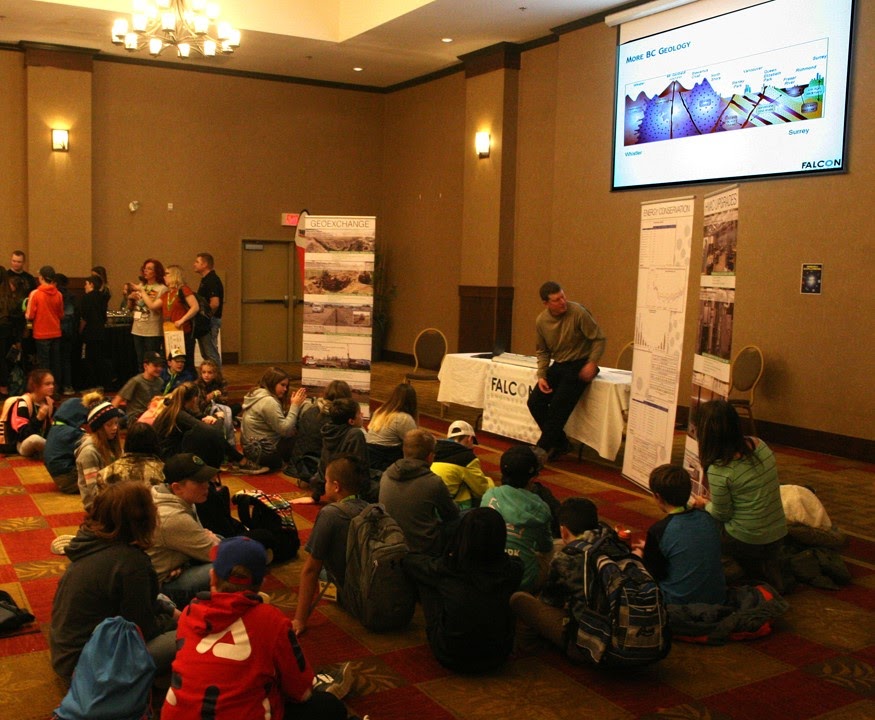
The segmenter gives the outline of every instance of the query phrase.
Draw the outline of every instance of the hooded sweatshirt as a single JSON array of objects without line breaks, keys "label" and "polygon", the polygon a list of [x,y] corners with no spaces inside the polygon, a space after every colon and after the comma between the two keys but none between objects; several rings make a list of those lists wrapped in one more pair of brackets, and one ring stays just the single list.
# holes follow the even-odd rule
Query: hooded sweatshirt
[{"label": "hooded sweatshirt", "polygon": [[33,321],[33,330],[32,335],[35,340],[46,340],[62,337],[61,320],[64,315],[64,301],[62,295],[55,285],[49,284],[40,284],[30,296],[25,316]]},{"label": "hooded sweatshirt", "polygon": [[263,603],[258,595],[247,592],[215,593],[202,593],[187,606],[179,620],[178,633],[178,650],[173,665],[173,676],[180,679],[169,691],[161,712],[162,720],[209,717],[215,720],[237,720],[241,718],[271,718],[283,720],[285,700],[300,702],[311,687],[314,675],[298,643],[289,619],[277,608]]},{"label": "hooded sweatshirt", "polygon": [[55,476],[67,473],[75,469],[75,449],[84,432],[81,427],[86,421],[88,411],[83,405],[79,398],[71,398],[60,405],[54,416],[52,426],[47,436],[47,440],[44,452],[44,463],[50,475]]},{"label": "hooded sweatshirt", "polygon": [[288,414],[284,414],[279,399],[264,388],[259,388],[254,389],[244,397],[243,404],[241,427],[242,441],[244,445],[256,443],[271,445],[275,448],[280,438],[294,436],[300,407],[293,404],[289,407]]},{"label": "hooded sweatshirt", "polygon": [[411,551],[436,556],[440,555],[444,546],[443,528],[448,521],[456,520],[459,515],[459,508],[453,501],[442,479],[431,471],[425,460],[405,458],[394,463],[384,472],[380,482],[379,500],[385,507],[387,512],[401,527]]},{"label": "hooded sweatshirt", "polygon": [[491,563],[459,569],[448,557],[431,558],[419,553],[410,553],[403,560],[404,571],[419,585],[426,617],[427,633],[432,652],[441,664],[456,672],[477,673],[490,671],[504,663],[513,649],[515,619],[509,607],[510,596],[518,589],[522,576],[522,565],[519,559],[505,555]]},{"label": "hooded sweatshirt", "polygon": [[174,494],[167,484],[152,486],[152,497],[158,511],[159,521],[152,545],[148,552],[160,582],[164,582],[171,571],[185,565],[192,559],[202,562],[211,562],[211,550],[218,541],[215,535],[204,528],[199,519],[194,506]]},{"label": "hooded sweatshirt", "polygon": [[453,440],[438,440],[435,449],[435,457],[430,469],[443,479],[452,498],[460,508],[471,508],[474,504],[474,498],[480,499],[486,491],[494,486],[493,480],[484,474],[480,462],[473,450]]},{"label": "hooded sweatshirt", "polygon": [[62,677],[69,680],[83,647],[98,624],[107,617],[120,616],[138,625],[146,641],[173,628],[175,623],[171,616],[158,613],[155,601],[158,591],[158,581],[148,556],[143,550],[131,545],[97,538],[90,531],[82,529],[68,546],[65,554],[72,561],[60,581],[53,602],[50,639],[51,656],[53,668]]}]

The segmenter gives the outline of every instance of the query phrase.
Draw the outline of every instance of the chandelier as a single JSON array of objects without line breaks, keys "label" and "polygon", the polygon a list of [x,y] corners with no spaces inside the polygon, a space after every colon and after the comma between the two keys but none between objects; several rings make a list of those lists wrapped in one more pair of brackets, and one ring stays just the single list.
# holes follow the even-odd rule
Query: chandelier
[{"label": "chandelier", "polygon": [[166,47],[174,46],[180,58],[188,58],[193,53],[206,57],[215,57],[217,53],[230,54],[240,45],[240,31],[233,28],[230,23],[219,20],[220,10],[218,4],[204,0],[190,0],[190,7],[186,0],[133,0],[133,11],[130,22],[123,18],[114,20],[111,33],[113,44],[124,46],[130,53],[148,47],[150,54],[156,58]]}]

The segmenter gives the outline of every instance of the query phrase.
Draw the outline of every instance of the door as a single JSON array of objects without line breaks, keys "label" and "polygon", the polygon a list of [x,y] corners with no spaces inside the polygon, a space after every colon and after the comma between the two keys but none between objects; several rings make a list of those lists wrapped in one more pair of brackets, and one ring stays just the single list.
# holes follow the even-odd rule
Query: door
[{"label": "door", "polygon": [[294,340],[294,243],[281,241],[244,240],[242,247],[241,363],[284,363],[290,361],[297,344]]}]

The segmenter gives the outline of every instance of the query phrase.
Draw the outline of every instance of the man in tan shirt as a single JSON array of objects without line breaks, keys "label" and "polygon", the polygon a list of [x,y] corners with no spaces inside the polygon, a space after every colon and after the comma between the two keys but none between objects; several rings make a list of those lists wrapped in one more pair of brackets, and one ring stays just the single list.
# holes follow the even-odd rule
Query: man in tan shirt
[{"label": "man in tan shirt", "polygon": [[536,320],[537,342],[538,382],[528,400],[528,407],[542,433],[537,445],[547,453],[547,459],[552,459],[566,452],[570,446],[563,428],[583,392],[599,371],[598,362],[604,351],[606,339],[600,328],[588,310],[580,304],[567,301],[564,291],[556,282],[548,281],[541,286],[539,293],[545,307]]}]

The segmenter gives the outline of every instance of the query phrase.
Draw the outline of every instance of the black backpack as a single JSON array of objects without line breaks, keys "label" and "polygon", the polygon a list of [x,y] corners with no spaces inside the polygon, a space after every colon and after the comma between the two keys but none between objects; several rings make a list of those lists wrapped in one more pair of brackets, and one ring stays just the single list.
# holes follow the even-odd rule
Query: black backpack
[{"label": "black backpack", "polygon": [[574,540],[562,551],[570,554],[581,553],[584,566],[584,585],[585,603],[572,603],[572,612],[569,624],[569,645],[575,642],[577,652],[596,665],[615,667],[631,667],[649,664],[662,659],[668,654],[671,644],[667,612],[659,586],[639,559],[608,525],[602,523],[591,542],[585,539]]},{"label": "black backpack", "polygon": [[261,541],[265,531],[270,537],[270,543],[265,540],[264,545],[273,551],[273,560],[283,562],[296,557],[301,544],[297,528],[294,521],[291,504],[279,495],[265,493],[259,490],[252,491],[239,491],[233,497],[233,502],[237,505],[239,518],[254,539]]},{"label": "black backpack", "polygon": [[[212,309],[206,299],[198,293],[193,292],[192,294],[198,302],[199,309],[197,314],[192,319],[192,330],[194,338],[199,338],[207,334],[211,331],[211,325]],[[186,304],[186,301],[181,287],[179,293],[179,301]]]},{"label": "black backpack", "polygon": [[0,636],[6,635],[14,633],[24,626],[34,622],[36,618],[30,612],[17,606],[16,602],[8,592],[0,590]]}]

